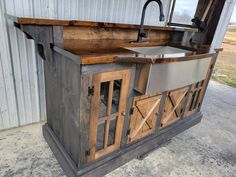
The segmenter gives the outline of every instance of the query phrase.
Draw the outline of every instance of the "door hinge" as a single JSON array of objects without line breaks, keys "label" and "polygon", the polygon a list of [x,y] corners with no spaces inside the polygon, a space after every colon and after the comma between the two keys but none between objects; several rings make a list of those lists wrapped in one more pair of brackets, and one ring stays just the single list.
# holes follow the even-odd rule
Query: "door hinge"
[{"label": "door hinge", "polygon": [[213,69],[214,68],[214,64],[211,64],[210,69]]},{"label": "door hinge", "polygon": [[126,133],[127,136],[130,135],[131,129],[129,128],[127,131],[127,135]]},{"label": "door hinge", "polygon": [[133,106],[130,110],[130,114],[131,116],[134,112],[134,108]]},{"label": "door hinge", "polygon": [[88,150],[85,150],[85,156],[89,156],[90,154],[90,149],[86,149]]},{"label": "door hinge", "polygon": [[93,96],[94,94],[94,86],[90,87],[89,85],[88,90],[88,96]]}]

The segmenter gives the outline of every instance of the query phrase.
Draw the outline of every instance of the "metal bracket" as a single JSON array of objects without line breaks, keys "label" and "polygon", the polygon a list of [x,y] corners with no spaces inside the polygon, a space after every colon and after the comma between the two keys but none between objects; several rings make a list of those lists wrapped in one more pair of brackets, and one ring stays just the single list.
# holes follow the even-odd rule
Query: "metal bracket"
[{"label": "metal bracket", "polygon": [[213,69],[214,68],[214,64],[211,64],[210,69]]},{"label": "metal bracket", "polygon": [[53,42],[53,30],[52,26],[40,26],[26,25],[22,25],[21,28],[22,31],[26,34],[27,38],[32,39],[34,40],[36,44],[37,50],[38,51],[40,56],[45,60],[46,60],[51,64],[53,64],[53,53],[51,49],[51,45]]},{"label": "metal bracket", "polygon": [[131,116],[134,112],[134,107],[130,108],[130,114]]},{"label": "metal bracket", "polygon": [[85,150],[85,156],[89,156],[90,154],[90,149],[86,149],[88,150]]},{"label": "metal bracket", "polygon": [[94,94],[94,86],[90,87],[88,87],[88,96],[93,96]]},{"label": "metal bracket", "polygon": [[126,135],[128,136],[130,134],[131,130],[130,127],[127,131]]}]

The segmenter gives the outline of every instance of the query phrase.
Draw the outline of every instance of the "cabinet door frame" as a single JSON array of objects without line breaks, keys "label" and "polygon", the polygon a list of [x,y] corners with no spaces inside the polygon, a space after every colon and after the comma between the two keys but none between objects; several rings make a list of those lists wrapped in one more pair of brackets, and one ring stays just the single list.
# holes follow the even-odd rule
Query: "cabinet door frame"
[{"label": "cabinet door frame", "polygon": [[[90,152],[87,158],[87,163],[95,160],[110,153],[120,149],[125,114],[127,98],[128,98],[129,85],[131,73],[131,69],[126,69],[124,70],[113,71],[94,74],[93,76],[93,80],[92,80],[94,92],[91,101],[91,115],[90,119],[89,142],[89,146]],[[100,103],[100,93],[101,83],[105,82],[109,82],[108,100],[107,115],[107,119],[105,124],[104,143],[104,148],[96,152],[97,136],[97,131],[99,123],[99,116],[98,118]],[[116,126],[114,138],[114,144],[108,146],[107,141],[108,137],[110,120],[111,116],[111,106],[113,90],[109,89],[114,85],[114,80],[121,80],[121,84],[119,100],[117,116],[116,121]]]},{"label": "cabinet door frame", "polygon": [[186,100],[188,97],[189,90],[189,86],[186,86],[184,87],[170,91],[167,92],[167,95],[165,99],[164,107],[164,111],[163,115],[161,119],[161,128],[164,128],[177,121],[181,119],[186,105]]},{"label": "cabinet door frame", "polygon": [[[127,144],[128,144],[134,141],[141,139],[150,135],[154,133],[157,129],[157,123],[158,117],[160,113],[160,108],[162,96],[161,94],[152,94],[154,95],[150,95],[138,96],[134,97],[132,108],[132,113],[130,118],[129,131],[127,139]],[[152,100],[154,103],[155,104],[151,105],[150,110],[146,110],[148,111],[146,115],[143,115],[140,109],[139,110],[139,105],[143,105],[147,107],[148,105],[147,104],[151,102]],[[148,124],[147,120],[152,119],[152,125],[149,125],[149,129],[144,131],[143,130],[143,126],[146,124]],[[142,119],[142,120],[138,126],[137,122],[139,117],[143,118]]]}]

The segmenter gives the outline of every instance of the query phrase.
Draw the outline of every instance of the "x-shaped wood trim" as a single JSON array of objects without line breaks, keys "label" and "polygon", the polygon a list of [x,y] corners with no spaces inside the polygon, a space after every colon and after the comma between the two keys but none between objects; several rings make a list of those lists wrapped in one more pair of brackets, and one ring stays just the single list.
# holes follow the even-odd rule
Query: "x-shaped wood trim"
[{"label": "x-shaped wood trim", "polygon": [[[136,106],[138,111],[141,115],[144,120],[145,117],[138,106]],[[150,129],[152,129],[151,125],[146,121],[146,123]]]},{"label": "x-shaped wood trim", "polygon": [[152,113],[158,105],[160,102],[161,98],[158,98],[157,100],[150,110],[146,116],[142,121],[138,127],[138,128],[133,131],[130,135],[131,140],[133,138],[134,138],[141,129],[145,123],[150,117]]},{"label": "x-shaped wood trim", "polygon": [[[171,94],[168,94],[168,97],[173,108],[175,106],[176,104],[176,103],[174,99],[172,98]],[[179,117],[179,110],[176,109],[175,112],[176,116]]]},{"label": "x-shaped wood trim", "polygon": [[176,102],[175,106],[174,107],[170,112],[167,117],[163,120],[162,119],[162,124],[166,124],[170,119],[172,115],[178,107],[181,102],[185,96],[188,91],[188,89],[185,90],[185,91],[179,98]]}]

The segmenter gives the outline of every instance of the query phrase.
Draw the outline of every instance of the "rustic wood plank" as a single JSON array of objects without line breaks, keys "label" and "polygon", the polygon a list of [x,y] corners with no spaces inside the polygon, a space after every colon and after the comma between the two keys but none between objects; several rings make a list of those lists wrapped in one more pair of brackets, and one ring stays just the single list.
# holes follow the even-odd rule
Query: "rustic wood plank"
[{"label": "rustic wood plank", "polygon": [[202,59],[204,58],[211,57],[215,54],[209,53],[207,54],[198,54],[190,56],[175,58],[161,58],[163,59],[157,58],[153,58],[131,57],[127,55],[128,56],[120,56],[115,54],[112,56],[104,56],[90,57],[86,57],[82,58],[82,64],[85,65],[89,65],[105,63],[130,63],[139,64],[137,63],[146,64],[158,64],[176,62],[180,62],[194,60]]},{"label": "rustic wood plank", "polygon": [[[18,23],[24,25],[32,24],[33,25],[54,25],[71,26],[90,27],[112,28],[116,28],[133,29],[138,29],[140,25],[128,24],[115,23],[103,22],[84,21],[80,20],[64,20],[52,19],[34,18],[18,17],[16,18],[10,18],[12,19]],[[148,30],[148,29],[157,30],[177,31],[181,31],[190,30],[192,29],[186,28],[186,29],[175,27],[169,27],[155,26],[145,25],[144,28]]]},{"label": "rustic wood plank", "polygon": [[98,117],[100,102],[100,91],[101,75],[94,75],[93,78],[94,94],[91,99],[92,104],[91,105],[91,112],[90,123],[89,140],[90,155],[88,156],[87,161],[90,162],[94,160],[95,160],[96,149],[97,133]]},{"label": "rustic wood plank", "polygon": [[79,153],[80,151],[78,158],[80,162],[80,166],[78,167],[82,168],[83,166],[87,161],[86,150],[88,150],[89,146],[90,121],[91,113],[91,96],[88,96],[88,87],[92,85],[92,73],[83,74],[82,72],[81,77],[81,86],[80,105],[80,130],[79,135],[80,133],[79,149]]},{"label": "rustic wood plank", "polygon": [[123,74],[123,77],[121,89],[120,95],[119,108],[119,115],[117,119],[117,123],[116,132],[115,140],[116,148],[119,149],[121,144],[121,140],[124,121],[126,108],[126,105],[128,93],[130,80],[131,74],[131,69],[128,69],[130,70],[126,70]]}]

